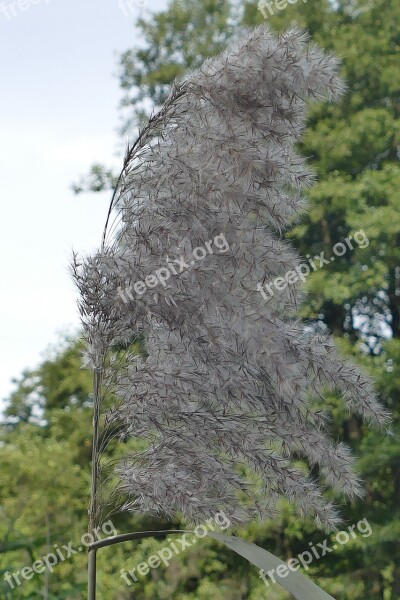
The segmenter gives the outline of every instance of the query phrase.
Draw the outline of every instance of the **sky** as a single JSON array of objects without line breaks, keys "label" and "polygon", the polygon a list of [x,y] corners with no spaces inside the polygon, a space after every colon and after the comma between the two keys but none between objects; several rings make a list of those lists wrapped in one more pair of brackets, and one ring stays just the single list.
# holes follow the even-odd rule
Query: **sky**
[{"label": "sky", "polygon": [[118,107],[122,95],[117,76],[117,55],[141,41],[134,27],[135,19],[153,10],[165,8],[168,0],[124,0],[6,0],[0,3],[0,57],[2,80],[0,99],[0,151],[1,253],[0,308],[1,322],[0,345],[0,409],[13,387],[11,381],[25,369],[37,366],[44,357],[49,346],[56,344],[63,332],[78,331],[79,318],[76,306],[76,292],[67,271],[72,251],[88,252],[99,244],[110,197],[110,193],[74,195],[70,185],[87,172],[94,161],[119,169],[121,143],[116,130],[120,123]]}]

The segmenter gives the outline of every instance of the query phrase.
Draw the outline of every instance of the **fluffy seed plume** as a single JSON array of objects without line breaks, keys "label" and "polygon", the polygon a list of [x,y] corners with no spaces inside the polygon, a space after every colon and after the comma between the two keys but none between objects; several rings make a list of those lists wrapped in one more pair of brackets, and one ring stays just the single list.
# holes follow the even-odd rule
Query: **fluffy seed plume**
[{"label": "fluffy seed plume", "polygon": [[[304,206],[304,190],[313,183],[313,174],[295,148],[304,128],[308,101],[335,100],[344,92],[335,58],[310,45],[305,34],[295,28],[278,37],[262,26],[236,41],[224,54],[205,62],[201,68],[175,84],[168,100],[128,150],[110,210],[102,246],[95,255],[73,263],[74,276],[81,294],[80,305],[87,344],[87,364],[100,376],[98,406],[111,393],[116,406],[104,420],[125,438],[143,438],[143,449],[128,456],[118,468],[126,508],[146,513],[172,516],[181,513],[189,521],[199,522],[223,509],[233,522],[274,517],[281,497],[293,502],[301,515],[311,515],[319,526],[330,529],[338,522],[335,509],[323,496],[321,487],[328,485],[349,498],[361,493],[348,449],[331,441],[324,414],[315,409],[315,400],[327,389],[338,390],[350,410],[379,425],[388,418],[376,399],[370,381],[355,367],[339,356],[330,337],[310,334],[293,316],[302,298],[300,280],[266,302],[256,286],[298,268],[301,262],[295,250],[280,236]],[[319,466],[320,481],[313,481],[304,468],[293,465],[301,456],[309,467]],[[131,351],[133,340],[140,340],[141,355]]]}]

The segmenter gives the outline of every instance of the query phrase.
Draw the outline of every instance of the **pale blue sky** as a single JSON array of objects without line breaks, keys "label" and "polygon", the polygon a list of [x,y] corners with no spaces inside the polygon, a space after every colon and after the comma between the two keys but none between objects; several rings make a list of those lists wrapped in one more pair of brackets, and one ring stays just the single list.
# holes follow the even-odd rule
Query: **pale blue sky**
[{"label": "pale blue sky", "polygon": [[[36,366],[48,346],[56,341],[59,330],[77,328],[79,322],[75,302],[76,294],[68,274],[68,266],[71,250],[88,251],[99,243],[110,195],[73,195],[69,185],[87,171],[92,162],[99,161],[116,167],[121,163],[116,151],[119,146],[116,131],[119,123],[118,104],[121,97],[116,72],[116,54],[136,44],[139,38],[133,26],[135,19],[148,9],[142,7],[144,0],[136,0],[123,10],[118,0],[20,0],[16,2],[0,1],[0,54],[1,58],[0,139],[1,256],[2,260],[0,298],[2,322],[1,337],[0,400],[8,395],[12,387],[10,381],[25,369]],[[168,0],[150,0],[149,9],[165,8]]]}]

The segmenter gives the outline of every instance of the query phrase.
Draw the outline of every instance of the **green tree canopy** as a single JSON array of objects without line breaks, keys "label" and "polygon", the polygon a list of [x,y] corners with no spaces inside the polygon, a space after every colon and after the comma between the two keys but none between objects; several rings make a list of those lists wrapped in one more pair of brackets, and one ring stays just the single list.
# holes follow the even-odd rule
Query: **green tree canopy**
[{"label": "green tree canopy", "polygon": [[[342,600],[398,600],[400,596],[400,448],[399,444],[400,370],[400,271],[399,248],[400,221],[397,197],[399,179],[399,109],[400,105],[399,26],[400,0],[310,0],[289,5],[268,20],[273,28],[281,30],[296,22],[308,30],[318,44],[342,57],[342,72],[349,89],[342,102],[332,107],[320,106],[312,111],[301,153],[311,157],[319,178],[309,195],[311,211],[307,220],[297,223],[287,235],[305,256],[331,252],[334,245],[356,231],[364,230],[369,242],[364,248],[358,246],[309,275],[307,282],[308,297],[301,314],[312,326],[332,329],[344,352],[356,358],[376,379],[377,390],[394,415],[393,436],[388,438],[364,428],[354,416],[344,412],[334,396],[326,396],[323,407],[329,411],[337,437],[349,443],[359,455],[358,469],[366,483],[366,498],[343,508],[347,525],[367,516],[373,530],[371,537],[356,540],[313,564],[309,572],[318,584]],[[24,548],[5,551],[11,545],[39,539],[38,557],[45,553],[46,514],[51,508],[54,531],[65,531],[67,520],[71,539],[82,534],[86,504],[90,439],[90,380],[80,368],[76,344],[35,371],[23,375],[8,403],[7,418],[15,424],[13,430],[3,428],[0,450],[2,469],[0,508],[2,512],[0,570],[25,566],[30,550]],[[123,94],[123,132],[133,132],[148,111],[162,102],[174,77],[202,62],[205,57],[215,55],[239,26],[265,22],[256,2],[186,1],[171,1],[165,11],[140,19],[137,25],[144,37],[143,45],[129,49],[120,58],[120,81]],[[266,588],[256,572],[248,569],[244,562],[212,545],[198,546],[193,551],[178,557],[168,569],[155,570],[129,590],[119,578],[119,568],[134,566],[163,542],[151,540],[106,557],[102,566],[101,598],[143,598],[193,600],[277,599],[286,597],[275,587]],[[306,550],[310,541],[323,541],[310,524],[298,521],[287,507],[282,519],[262,528],[250,526],[242,535],[287,559]],[[57,572],[53,589],[72,590],[84,577],[84,559],[74,570],[68,565]],[[44,585],[39,576],[18,589],[21,598],[37,597]],[[112,177],[108,170],[98,166],[91,189],[101,189]],[[118,523],[122,531],[167,524],[129,521],[121,516]],[[36,414],[44,414],[46,425],[29,423]],[[51,458],[58,458],[58,467],[50,466],[47,473],[40,472]],[[31,517],[23,512],[27,496],[33,504]],[[55,508],[58,503],[65,509],[63,518]],[[81,597],[78,592],[70,592],[70,598]]]}]

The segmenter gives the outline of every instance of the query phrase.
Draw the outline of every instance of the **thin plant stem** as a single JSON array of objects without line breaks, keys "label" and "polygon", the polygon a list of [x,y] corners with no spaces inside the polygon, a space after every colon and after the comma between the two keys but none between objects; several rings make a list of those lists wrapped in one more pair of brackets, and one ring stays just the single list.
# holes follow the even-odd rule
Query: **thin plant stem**
[{"label": "thin plant stem", "polygon": [[88,548],[89,554],[96,551],[100,548],[122,543],[127,541],[138,540],[150,537],[159,537],[171,534],[176,534],[193,533],[193,530],[157,530],[155,531],[132,532],[130,533],[122,534],[99,540],[91,544]]},{"label": "thin plant stem", "polygon": [[96,600],[96,573],[97,553],[96,549],[92,549],[94,550],[89,550],[88,559],[88,600]]},{"label": "thin plant stem", "polygon": [[[97,504],[97,489],[99,466],[98,448],[99,438],[100,401],[101,389],[101,372],[95,368],[93,375],[93,428],[92,451],[91,491],[90,494],[89,520],[89,533],[93,536],[95,531],[98,507]],[[89,551],[88,572],[88,600],[95,600],[96,596],[96,550]]]}]

